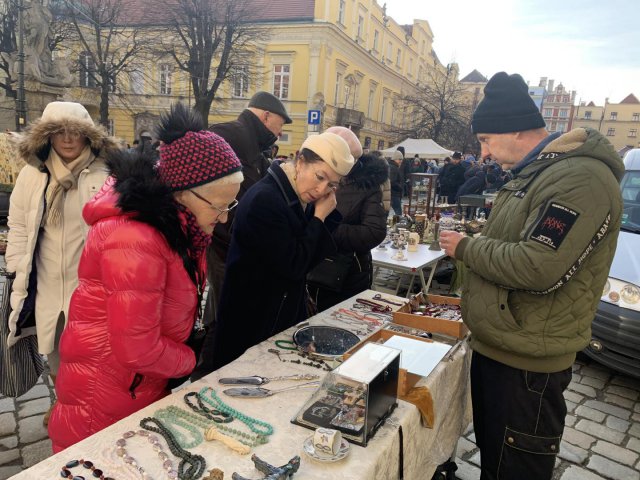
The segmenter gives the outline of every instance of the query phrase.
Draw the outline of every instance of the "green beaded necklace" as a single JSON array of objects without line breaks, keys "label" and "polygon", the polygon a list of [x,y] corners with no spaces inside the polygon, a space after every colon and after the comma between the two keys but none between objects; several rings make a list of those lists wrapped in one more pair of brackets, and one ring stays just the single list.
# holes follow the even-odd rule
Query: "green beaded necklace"
[{"label": "green beaded necklace", "polygon": [[[269,436],[273,434],[273,427],[269,424],[265,422],[248,416],[236,410],[223,402],[216,394],[215,390],[210,387],[203,387],[197,395],[204,401],[220,411],[232,417],[237,419],[246,425],[253,432],[259,435]],[[263,429],[257,428],[259,427],[263,427]]]},{"label": "green beaded necklace", "polygon": [[[199,445],[205,440],[202,431],[196,427],[198,426],[203,426],[182,418],[170,409],[175,407],[170,407],[156,411],[153,416],[162,421],[166,427],[174,436],[179,445],[185,449],[192,449]],[[191,434],[191,440],[180,430],[176,427],[179,427],[187,431]],[[205,430],[208,427],[204,426]]]},{"label": "green beaded necklace", "polygon": [[[194,433],[194,437],[200,438],[198,444],[202,442],[202,435],[197,427],[206,430],[213,426],[227,435],[235,438],[246,446],[255,447],[268,443],[267,437],[261,434],[253,435],[219,423],[206,420],[199,415],[187,411],[175,406],[169,406],[164,409],[159,410],[155,412],[154,416],[164,421],[168,429],[174,433],[174,425],[184,428]],[[178,442],[185,448],[193,448],[182,445],[183,439],[181,435],[176,435]]]}]

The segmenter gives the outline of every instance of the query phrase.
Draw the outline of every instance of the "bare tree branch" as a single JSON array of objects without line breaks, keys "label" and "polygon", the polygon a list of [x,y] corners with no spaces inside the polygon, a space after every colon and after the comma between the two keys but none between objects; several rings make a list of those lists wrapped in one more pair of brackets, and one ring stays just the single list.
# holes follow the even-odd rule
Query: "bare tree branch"
[{"label": "bare tree branch", "polygon": [[259,74],[252,59],[260,43],[266,39],[267,31],[250,20],[254,17],[250,0],[177,0],[173,8],[171,27],[176,36],[168,38],[166,34],[161,37],[161,52],[174,60],[178,68],[188,75],[195,101],[195,109],[207,120],[213,102],[223,82],[231,77],[236,67],[247,68],[252,78],[257,78]]},{"label": "bare tree branch", "polygon": [[84,55],[91,59],[91,65],[78,65],[77,70],[87,75],[91,82],[100,92],[100,123],[107,126],[109,118],[109,100],[110,94],[117,93],[117,79],[131,70],[133,61],[144,53],[148,46],[146,41],[141,40],[139,29],[127,25],[126,19],[122,18],[122,12],[123,0],[85,0],[80,2],[71,0],[62,0],[66,7],[65,15],[73,25],[79,41],[84,51]]},{"label": "bare tree branch", "polygon": [[457,79],[457,71],[451,67],[445,70],[431,69],[424,80],[422,79],[415,94],[403,96],[401,102],[411,113],[412,122],[407,126],[394,130],[400,136],[418,138],[431,138],[437,143],[456,150],[466,150],[471,141],[470,124],[471,108],[465,98],[465,92],[463,87]]}]

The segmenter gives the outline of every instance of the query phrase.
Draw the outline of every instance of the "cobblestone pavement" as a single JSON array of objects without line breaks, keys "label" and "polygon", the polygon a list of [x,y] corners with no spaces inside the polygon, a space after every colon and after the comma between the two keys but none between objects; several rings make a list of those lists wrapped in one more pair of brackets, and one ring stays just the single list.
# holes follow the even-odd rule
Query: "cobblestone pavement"
[{"label": "cobblestone pavement", "polygon": [[[564,433],[553,479],[558,480],[596,480],[600,479],[627,480],[640,480],[640,381],[617,374],[583,356],[573,365],[573,379],[564,394],[568,411]],[[457,451],[457,478],[461,480],[478,480],[480,476],[480,456],[471,425],[469,431],[459,441]]]},{"label": "cobblestone pavement", "polygon": [[[585,358],[579,360],[574,366],[573,380],[565,393],[568,410],[564,434],[553,480],[595,480],[599,479],[630,480],[640,480],[640,381],[613,372]],[[15,399],[0,396],[0,480],[4,480],[50,456],[52,446],[41,420],[55,398],[51,378],[45,373],[37,385],[24,395]],[[468,431],[459,441],[456,462],[458,466],[457,478],[461,480],[478,480],[480,458],[471,426]]]}]

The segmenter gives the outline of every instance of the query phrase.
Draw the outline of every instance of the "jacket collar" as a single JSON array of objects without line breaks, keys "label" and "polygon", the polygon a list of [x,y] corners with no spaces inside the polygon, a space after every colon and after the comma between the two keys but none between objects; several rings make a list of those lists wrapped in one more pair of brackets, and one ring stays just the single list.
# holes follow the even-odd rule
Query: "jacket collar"
[{"label": "jacket collar", "polygon": [[286,174],[280,166],[279,162],[273,162],[269,168],[268,173],[275,182],[289,207],[295,207],[295,205],[299,205],[302,210],[302,206],[300,200],[292,187]]},{"label": "jacket collar", "polygon": [[265,126],[260,120],[252,111],[246,109],[238,116],[238,121],[248,127],[249,131],[255,132],[258,146],[261,151],[265,150],[272,146],[276,142],[278,138],[269,130]]}]

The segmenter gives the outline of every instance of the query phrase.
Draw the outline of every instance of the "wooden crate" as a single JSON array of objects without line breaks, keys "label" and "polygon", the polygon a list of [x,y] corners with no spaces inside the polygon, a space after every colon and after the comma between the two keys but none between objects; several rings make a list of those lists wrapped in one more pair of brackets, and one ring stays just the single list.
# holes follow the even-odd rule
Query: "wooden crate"
[{"label": "wooden crate", "polygon": [[[370,342],[377,343],[382,343],[394,336],[400,336],[426,342],[434,342],[429,339],[425,339],[393,331],[381,329],[375,332],[353,347],[343,354],[343,358],[346,360],[365,344]],[[397,393],[399,397],[407,394],[422,377],[422,376],[408,372],[406,369],[400,368],[399,373]]]},{"label": "wooden crate", "polygon": [[[411,314],[411,308],[409,304],[406,304],[397,311],[393,313],[393,323],[430,332],[439,333],[461,339],[469,332],[466,326],[462,321],[456,321],[420,315]],[[427,297],[428,302],[439,304],[460,305],[460,298],[428,294]],[[424,293],[420,293],[417,297],[421,298]]]}]

